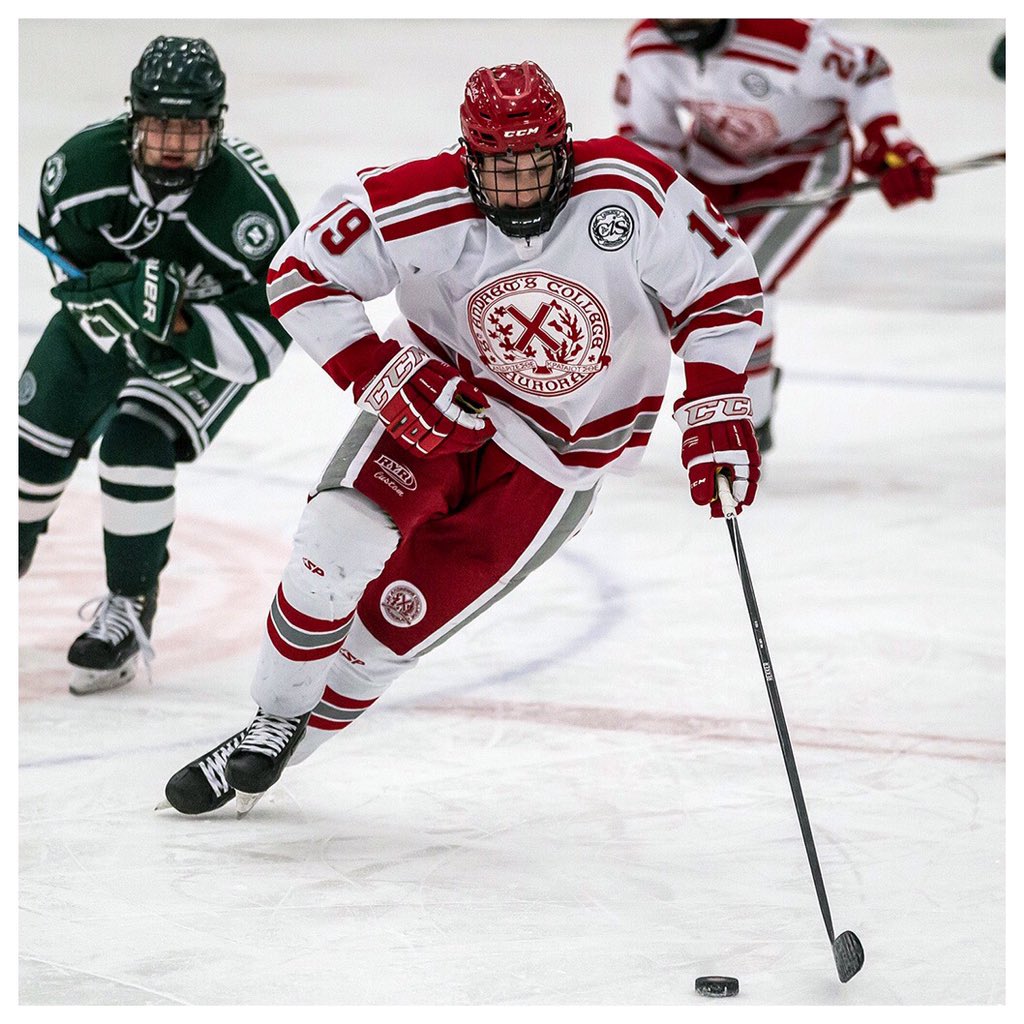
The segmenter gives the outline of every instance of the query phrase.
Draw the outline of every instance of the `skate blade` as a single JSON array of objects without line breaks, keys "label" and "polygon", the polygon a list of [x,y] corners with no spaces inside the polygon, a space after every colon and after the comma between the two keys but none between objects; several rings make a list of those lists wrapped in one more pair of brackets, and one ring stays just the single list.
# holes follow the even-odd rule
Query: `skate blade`
[{"label": "skate blade", "polygon": [[69,691],[74,695],[85,695],[115,689],[127,684],[135,678],[137,665],[138,655],[131,658],[116,669],[103,671],[89,669],[76,666],[72,679],[69,685]]},{"label": "skate blade", "polygon": [[262,793],[255,793],[251,794],[236,790],[235,795],[237,817],[241,818],[247,815],[264,794]]}]

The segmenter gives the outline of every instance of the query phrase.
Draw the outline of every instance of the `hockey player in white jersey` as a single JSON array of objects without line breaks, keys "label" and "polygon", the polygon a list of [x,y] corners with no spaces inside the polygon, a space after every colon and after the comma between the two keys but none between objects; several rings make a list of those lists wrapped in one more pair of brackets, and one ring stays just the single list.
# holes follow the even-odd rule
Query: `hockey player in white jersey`
[{"label": "hockey player in white jersey", "polygon": [[[288,760],[297,761],[363,714],[399,674],[513,589],[584,525],[604,474],[635,471],[663,402],[673,353],[684,361],[686,386],[673,402],[692,499],[720,516],[715,473],[727,473],[741,508],[754,500],[760,461],[744,388],[745,369],[762,323],[761,288],[750,252],[707,198],[662,161],[622,137],[573,142],[561,97],[543,70],[530,61],[477,70],[467,82],[459,144],[432,157],[362,170],[330,189],[276,255],[267,280],[271,309],[298,343],[362,409],[304,509],[290,561],[271,605],[251,692],[259,708],[251,724],[176,773],[165,787],[168,803],[185,814],[214,810],[237,794],[240,813],[278,779]],[[363,302],[394,292],[401,315],[380,338],[367,317]]]},{"label": "hockey player in white jersey", "polygon": [[[625,62],[617,77],[614,95],[620,134],[639,143],[682,173],[727,213],[730,206],[841,186],[851,181],[855,168],[880,177],[879,187],[890,207],[932,197],[935,169],[919,147],[901,130],[889,64],[874,47],[847,40],[814,22],[791,19],[648,19],[635,25],[627,37]],[[759,211],[730,219],[754,255],[765,294],[764,324],[746,373],[760,449],[772,447],[771,417],[780,373],[773,359],[774,336],[773,297],[780,283],[848,202],[848,198],[820,206]],[[854,135],[864,138],[859,154]]]}]

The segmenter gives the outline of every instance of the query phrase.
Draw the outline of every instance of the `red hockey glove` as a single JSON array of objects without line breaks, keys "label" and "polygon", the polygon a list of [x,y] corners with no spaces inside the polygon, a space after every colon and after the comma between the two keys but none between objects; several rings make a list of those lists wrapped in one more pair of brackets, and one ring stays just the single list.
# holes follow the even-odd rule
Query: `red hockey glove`
[{"label": "red hockey glove", "polygon": [[393,437],[416,455],[424,457],[468,451],[478,448],[495,434],[494,426],[481,412],[489,406],[486,398],[478,388],[461,377],[454,368],[418,348],[387,341],[381,346],[386,361],[378,369],[353,382],[353,389],[358,405],[377,414]]},{"label": "red hockey glove", "polygon": [[681,399],[675,405],[674,418],[683,432],[682,461],[689,474],[692,500],[699,505],[710,505],[712,517],[722,518],[723,511],[717,495],[715,476],[720,469],[730,478],[738,512],[754,500],[761,459],[753,428],[750,399],[742,394],[728,394],[708,397],[687,402]]},{"label": "red hockey glove", "polygon": [[936,169],[916,144],[905,138],[893,140],[893,130],[889,128],[890,142],[881,132],[868,135],[868,141],[857,162],[858,168],[869,175],[880,177],[879,187],[888,204],[893,208],[921,199],[931,199],[934,193],[934,180]]}]

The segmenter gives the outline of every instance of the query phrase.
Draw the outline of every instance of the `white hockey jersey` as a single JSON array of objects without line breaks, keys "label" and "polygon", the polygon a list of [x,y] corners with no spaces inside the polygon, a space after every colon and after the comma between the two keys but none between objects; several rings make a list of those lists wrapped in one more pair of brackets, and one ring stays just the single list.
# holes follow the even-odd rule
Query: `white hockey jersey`
[{"label": "white hockey jersey", "polygon": [[359,171],[352,180],[331,188],[278,252],[267,279],[271,309],[298,343],[344,387],[350,382],[341,368],[347,346],[375,334],[362,302],[394,292],[402,316],[387,333],[404,344],[417,344],[451,364],[487,394],[498,445],[542,477],[566,489],[587,489],[606,471],[635,471],[663,400],[673,351],[686,361],[687,397],[741,391],[762,316],[761,288],[750,252],[703,195],[664,163],[624,138],[575,142],[575,179],[569,200],[549,232],[530,240],[510,239],[484,217],[470,196],[458,146],[430,158]]},{"label": "white hockey jersey", "polygon": [[875,48],[842,39],[816,22],[790,19],[732,19],[722,41],[700,57],[675,45],[652,18],[638,23],[628,35],[626,59],[616,81],[615,102],[620,134],[651,150],[678,170],[710,182],[728,184],[749,181],[851,139],[850,124],[862,128],[899,123],[889,65]]}]

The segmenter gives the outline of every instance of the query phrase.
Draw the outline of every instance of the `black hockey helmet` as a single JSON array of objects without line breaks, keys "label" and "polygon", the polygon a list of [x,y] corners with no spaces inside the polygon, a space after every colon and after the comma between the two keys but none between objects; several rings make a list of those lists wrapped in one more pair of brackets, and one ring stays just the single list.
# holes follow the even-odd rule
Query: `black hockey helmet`
[{"label": "black hockey helmet", "polygon": [[697,54],[702,54],[719,44],[726,35],[730,23],[730,19],[660,19],[658,23],[663,32],[679,47]]},{"label": "black hockey helmet", "polygon": [[[222,134],[226,80],[215,52],[204,39],[160,35],[147,46],[131,75],[129,101],[131,113],[133,159],[143,177],[152,184],[171,190],[189,187],[197,176],[213,159]],[[155,117],[163,121],[176,120],[206,121],[210,128],[194,166],[177,168],[154,167],[145,164],[142,157],[142,134],[139,130],[139,123],[143,117]]]}]

